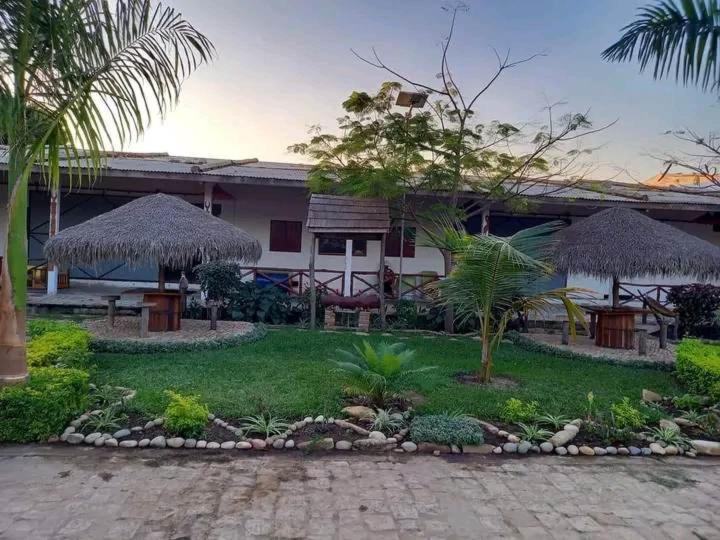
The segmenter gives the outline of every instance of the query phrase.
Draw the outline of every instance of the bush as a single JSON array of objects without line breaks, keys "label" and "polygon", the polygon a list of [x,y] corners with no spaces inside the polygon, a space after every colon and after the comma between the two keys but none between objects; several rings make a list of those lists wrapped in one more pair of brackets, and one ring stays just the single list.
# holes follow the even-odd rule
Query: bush
[{"label": "bush", "polygon": [[720,401],[720,346],[712,344],[704,343],[696,339],[685,339],[677,346],[677,353],[676,367],[678,376],[682,382],[686,384],[690,390],[696,393],[710,396],[713,400]]},{"label": "bush", "polygon": [[170,432],[185,437],[196,437],[200,435],[208,421],[208,417],[209,411],[206,405],[200,403],[199,398],[195,396],[185,395],[170,391],[165,392],[170,397],[170,402],[164,412],[165,425]]},{"label": "bush", "polygon": [[68,422],[85,410],[87,404],[88,388],[88,373],[74,369],[46,368],[31,368],[28,382],[24,385],[10,386],[0,390],[0,441],[21,443],[47,440],[50,436],[58,434],[67,426]]},{"label": "bush", "polygon": [[622,429],[628,428],[635,429],[642,427],[646,420],[645,415],[631,404],[629,398],[625,397],[622,401],[611,405],[611,412],[615,427]]},{"label": "bush", "polygon": [[208,300],[220,302],[222,305],[226,305],[230,298],[236,291],[238,286],[241,282],[241,267],[236,263],[225,261],[211,261],[199,265],[194,268],[196,274],[202,290]]},{"label": "bush", "polygon": [[27,347],[27,361],[30,366],[39,367],[45,367],[59,363],[74,367],[84,366],[90,356],[90,344],[91,338],[89,332],[72,322],[46,321],[42,323],[33,323],[32,330],[36,337],[32,337]]},{"label": "bush", "polygon": [[500,416],[502,420],[508,423],[526,423],[535,419],[538,414],[538,404],[536,401],[526,402],[516,398],[510,398],[505,403],[500,413]]},{"label": "bush", "polygon": [[27,335],[31,340],[49,332],[56,331],[62,331],[72,326],[77,327],[77,325],[70,321],[65,321],[53,319],[29,319],[27,322],[27,326],[26,331]]},{"label": "bush", "polygon": [[413,419],[410,428],[410,437],[415,443],[426,442],[448,445],[475,445],[482,444],[484,440],[482,426],[474,419],[469,417],[442,414],[434,415],[419,416]]},{"label": "bush", "polygon": [[672,287],[667,298],[675,307],[679,315],[680,323],[679,331],[681,336],[686,335],[713,339],[720,337],[720,327],[716,320],[715,313],[720,307],[720,287],[707,284],[691,284]]},{"label": "bush", "polygon": [[260,286],[253,282],[243,282],[238,284],[230,300],[228,309],[232,319],[253,322],[262,322],[275,325],[284,324],[294,324],[307,319],[309,311],[309,296],[303,298],[291,295],[277,286]]}]

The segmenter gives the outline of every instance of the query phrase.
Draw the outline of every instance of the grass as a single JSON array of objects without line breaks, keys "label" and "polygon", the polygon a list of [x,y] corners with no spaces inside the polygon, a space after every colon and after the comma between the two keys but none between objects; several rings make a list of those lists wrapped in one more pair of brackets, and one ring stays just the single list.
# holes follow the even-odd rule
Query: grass
[{"label": "grass", "polygon": [[[152,414],[161,413],[168,402],[164,390],[170,389],[199,395],[216,414],[232,417],[254,414],[264,409],[292,418],[309,414],[336,415],[343,406],[341,390],[343,376],[333,371],[329,361],[337,348],[348,348],[364,339],[374,342],[400,339],[373,335],[368,337],[345,333],[325,333],[284,329],[270,332],[264,340],[233,349],[204,352],[145,355],[97,354],[91,379],[98,384],[110,383],[138,389],[135,406]],[[411,376],[404,384],[405,389],[418,391],[426,400],[419,408],[426,412],[460,411],[489,419],[497,418],[504,402],[511,397],[538,401],[542,412],[574,416],[581,415],[588,391],[593,391],[599,410],[607,409],[611,403],[627,396],[637,402],[644,387],[666,395],[684,392],[672,373],[551,357],[545,354],[529,352],[514,345],[503,344],[495,356],[494,375],[510,377],[519,383],[512,389],[488,388],[457,383],[453,375],[462,371],[473,371],[478,367],[480,350],[477,341],[465,338],[452,339],[441,337],[429,338],[413,334],[402,341],[417,352],[416,360],[419,365],[437,365],[439,369]]]}]

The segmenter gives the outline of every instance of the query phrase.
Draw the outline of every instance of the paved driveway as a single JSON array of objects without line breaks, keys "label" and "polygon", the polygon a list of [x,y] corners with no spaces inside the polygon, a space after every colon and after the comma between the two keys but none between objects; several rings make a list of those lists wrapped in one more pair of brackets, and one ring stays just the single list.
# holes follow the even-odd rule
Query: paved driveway
[{"label": "paved driveway", "polygon": [[431,456],[303,456],[299,454],[261,454],[136,451],[85,448],[24,446],[0,448],[0,538],[37,539],[45,538],[168,539],[315,538],[319,539],[472,538],[592,538],[703,539],[720,538],[720,463],[678,458],[665,461],[637,458],[570,459],[549,456],[522,460],[439,458]]}]

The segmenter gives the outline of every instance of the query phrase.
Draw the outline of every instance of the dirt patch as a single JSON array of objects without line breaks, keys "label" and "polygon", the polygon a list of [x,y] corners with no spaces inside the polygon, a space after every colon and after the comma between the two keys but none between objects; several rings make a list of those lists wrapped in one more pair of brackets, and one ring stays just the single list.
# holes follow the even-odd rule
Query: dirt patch
[{"label": "dirt patch", "polygon": [[519,386],[519,382],[511,377],[503,376],[494,376],[489,383],[481,383],[478,375],[474,373],[460,372],[455,374],[456,381],[462,384],[480,386],[488,388],[504,390],[517,388]]},{"label": "dirt patch", "polygon": [[[318,424],[312,423],[294,432],[291,438],[295,441],[296,444],[304,442],[318,441],[324,438],[333,438],[336,442],[342,440],[353,442],[359,439],[366,439],[367,435],[362,435],[354,430],[349,428],[342,428],[334,424]],[[360,426],[368,430],[370,426]]]}]

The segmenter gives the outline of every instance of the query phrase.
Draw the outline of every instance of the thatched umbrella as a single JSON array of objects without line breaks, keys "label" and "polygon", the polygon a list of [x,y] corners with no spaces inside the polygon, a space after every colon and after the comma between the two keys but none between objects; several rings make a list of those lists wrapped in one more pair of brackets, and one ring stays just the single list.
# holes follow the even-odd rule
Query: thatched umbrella
[{"label": "thatched umbrella", "polygon": [[613,307],[619,307],[619,278],[631,278],[652,275],[670,276],[683,275],[693,276],[702,279],[720,277],[720,247],[628,208],[614,207],[597,213],[570,226],[560,232],[554,256],[557,269],[565,272],[580,273],[603,279],[613,278]]},{"label": "thatched umbrella", "polygon": [[122,206],[75,226],[64,229],[45,243],[44,252],[48,260],[61,264],[75,265],[79,264],[96,265],[103,262],[123,260],[131,267],[152,263],[159,265],[159,287],[164,290],[164,267],[182,268],[202,257],[209,259],[236,259],[254,263],[261,257],[262,250],[258,241],[241,229],[177,197],[160,193],[136,199]]}]

